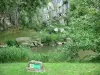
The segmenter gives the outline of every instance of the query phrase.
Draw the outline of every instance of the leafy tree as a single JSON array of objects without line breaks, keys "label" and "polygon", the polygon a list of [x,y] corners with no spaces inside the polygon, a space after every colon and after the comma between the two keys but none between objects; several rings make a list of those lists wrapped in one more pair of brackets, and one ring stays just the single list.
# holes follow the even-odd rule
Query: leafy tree
[{"label": "leafy tree", "polygon": [[100,34],[100,16],[99,18],[100,14],[100,1],[98,0],[70,0],[71,5],[70,16],[70,26],[71,28],[69,36],[73,38],[75,42],[75,44],[81,48],[82,49],[86,49],[84,50],[88,49],[88,50],[90,49],[100,51],[99,45],[100,43],[99,39],[100,37],[99,32]]}]

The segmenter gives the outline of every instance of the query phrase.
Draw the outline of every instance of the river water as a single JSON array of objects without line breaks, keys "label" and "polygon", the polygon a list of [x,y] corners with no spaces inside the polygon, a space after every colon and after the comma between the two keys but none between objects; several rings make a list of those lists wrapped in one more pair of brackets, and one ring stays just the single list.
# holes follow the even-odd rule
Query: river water
[{"label": "river water", "polygon": [[43,47],[33,47],[32,50],[34,52],[45,53],[49,51],[54,50],[58,48],[58,46],[45,46]]}]

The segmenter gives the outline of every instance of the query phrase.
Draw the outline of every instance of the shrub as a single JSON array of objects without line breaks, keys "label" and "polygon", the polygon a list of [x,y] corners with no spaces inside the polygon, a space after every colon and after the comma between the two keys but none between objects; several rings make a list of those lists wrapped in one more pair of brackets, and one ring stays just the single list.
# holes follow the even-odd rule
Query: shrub
[{"label": "shrub", "polygon": [[28,48],[22,48],[24,47],[17,48],[14,46],[11,47],[3,48],[0,49],[0,62],[5,62],[18,61],[28,61],[31,57],[31,50]]},{"label": "shrub", "polygon": [[48,53],[49,57],[49,62],[61,62],[66,61],[65,57],[66,57],[63,51],[60,51],[56,50],[52,52],[50,52]]},{"label": "shrub", "polygon": [[72,43],[72,45],[67,45],[61,46],[54,50],[52,51],[54,52],[50,51],[48,53],[48,59],[49,57],[48,61],[51,62],[58,62],[71,61],[75,61],[78,56],[78,52],[76,46],[75,47]]},{"label": "shrub", "polygon": [[70,51],[62,48],[57,48],[59,49],[52,51],[54,52],[50,51],[46,53],[33,52],[29,49],[31,48],[23,47],[18,47],[18,48],[14,46],[10,46],[12,47],[2,48],[0,50],[0,62],[4,63],[5,62],[15,62],[13,61],[17,62],[15,61],[19,62],[22,61],[35,60],[45,62],[61,62],[69,60],[70,55],[71,57]]},{"label": "shrub", "polygon": [[[42,53],[34,52],[32,56],[32,60],[35,60],[45,62],[62,62],[71,60],[71,56],[70,51],[66,50],[62,50],[58,49],[57,50],[46,52],[48,53]],[[69,57],[69,55],[70,55],[70,56]]]},{"label": "shrub", "polygon": [[34,52],[32,56],[32,60],[35,60],[45,62],[49,62],[48,59],[49,61],[49,57],[48,53],[42,53]]},{"label": "shrub", "polygon": [[14,46],[18,47],[20,45],[16,42],[18,41],[8,40],[7,43],[8,46]]},{"label": "shrub", "polygon": [[44,34],[41,36],[41,41],[42,43],[46,43],[49,44],[52,40],[50,36],[50,34],[46,34],[48,33]]},{"label": "shrub", "polygon": [[50,35],[49,31],[48,33],[44,31],[43,30],[40,34],[42,44],[43,43],[49,44],[54,43],[55,45],[56,42],[61,41],[61,42],[65,40],[63,39],[66,39],[66,34],[62,33],[56,33],[58,34],[52,33]]}]

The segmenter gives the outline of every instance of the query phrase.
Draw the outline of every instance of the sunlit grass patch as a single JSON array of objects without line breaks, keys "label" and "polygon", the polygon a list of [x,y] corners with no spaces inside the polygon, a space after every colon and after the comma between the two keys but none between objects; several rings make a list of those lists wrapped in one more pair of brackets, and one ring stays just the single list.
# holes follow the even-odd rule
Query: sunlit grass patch
[{"label": "sunlit grass patch", "polygon": [[46,63],[44,64],[46,71],[47,72],[42,73],[28,72],[27,73],[26,68],[28,63],[12,63],[0,64],[0,72],[1,74],[0,75],[100,75],[100,70],[99,72],[100,66],[100,64],[98,63],[68,63],[64,62],[66,63]]}]

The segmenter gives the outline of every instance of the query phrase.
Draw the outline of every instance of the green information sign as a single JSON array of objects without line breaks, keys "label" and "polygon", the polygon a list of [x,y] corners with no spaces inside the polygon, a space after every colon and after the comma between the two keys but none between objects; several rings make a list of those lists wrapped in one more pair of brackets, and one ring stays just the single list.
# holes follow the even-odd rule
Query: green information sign
[{"label": "green information sign", "polygon": [[45,72],[43,63],[39,61],[37,61],[31,60],[33,61],[29,61],[27,69],[27,71],[40,72]]},{"label": "green information sign", "polygon": [[37,69],[41,69],[41,64],[33,64],[33,68]]}]

